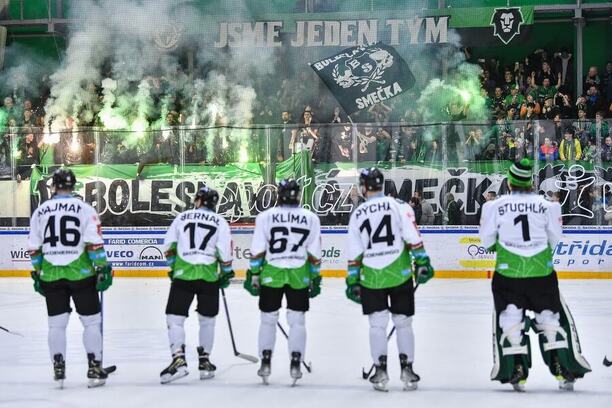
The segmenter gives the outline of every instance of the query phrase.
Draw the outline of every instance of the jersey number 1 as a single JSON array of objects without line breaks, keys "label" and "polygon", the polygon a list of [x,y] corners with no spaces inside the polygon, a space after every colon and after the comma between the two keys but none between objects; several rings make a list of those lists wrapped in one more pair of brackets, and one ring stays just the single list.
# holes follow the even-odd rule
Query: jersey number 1
[{"label": "jersey number 1", "polygon": [[523,240],[527,242],[528,241],[530,241],[530,234],[527,214],[517,216],[514,220],[514,225],[518,224],[520,222],[521,224]]},{"label": "jersey number 1", "polygon": [[[58,240],[63,246],[72,247],[76,246],[79,244],[81,236],[79,229],[80,225],[80,221],[78,218],[70,216],[61,216],[59,224],[59,238],[56,229],[55,216],[50,216],[44,230],[43,239],[44,237],[43,244],[48,244],[52,247],[56,247]],[[69,222],[75,225],[73,227],[69,226]]]}]

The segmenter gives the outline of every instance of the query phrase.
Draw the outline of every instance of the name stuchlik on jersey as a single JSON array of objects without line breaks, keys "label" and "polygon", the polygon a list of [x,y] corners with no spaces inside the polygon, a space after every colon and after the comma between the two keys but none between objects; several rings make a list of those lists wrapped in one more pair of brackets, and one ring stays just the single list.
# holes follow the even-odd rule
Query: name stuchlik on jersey
[{"label": "name stuchlik on jersey", "polygon": [[545,213],[547,209],[542,203],[506,203],[499,207],[498,206],[499,215],[502,216],[507,212],[520,213],[525,213],[529,212],[534,213]]}]

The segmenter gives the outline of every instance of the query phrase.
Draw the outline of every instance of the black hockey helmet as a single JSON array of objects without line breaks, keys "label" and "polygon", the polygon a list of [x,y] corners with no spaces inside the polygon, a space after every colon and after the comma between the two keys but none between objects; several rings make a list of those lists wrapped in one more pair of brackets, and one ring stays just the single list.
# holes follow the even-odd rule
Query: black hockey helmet
[{"label": "black hockey helmet", "polygon": [[363,169],[360,174],[359,181],[360,186],[364,187],[368,191],[382,191],[384,184],[384,175],[379,169],[375,167],[370,167],[372,168]]},{"label": "black hockey helmet", "polygon": [[52,186],[57,190],[73,190],[76,183],[76,178],[73,172],[70,169],[60,168],[53,173],[52,180]]},{"label": "black hockey helmet", "polygon": [[296,180],[291,178],[282,180],[278,184],[278,201],[282,204],[299,204],[300,187]]},{"label": "black hockey helmet", "polygon": [[206,186],[202,186],[198,191],[195,196],[195,200],[200,200],[200,205],[215,211],[219,200],[219,195],[217,191]]}]

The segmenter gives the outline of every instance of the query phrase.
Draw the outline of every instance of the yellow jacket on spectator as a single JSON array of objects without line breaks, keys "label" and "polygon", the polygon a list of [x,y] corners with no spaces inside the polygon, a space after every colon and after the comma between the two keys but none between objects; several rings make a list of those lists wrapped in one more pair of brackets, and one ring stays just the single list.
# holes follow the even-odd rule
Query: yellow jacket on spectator
[{"label": "yellow jacket on spectator", "polygon": [[580,142],[577,138],[573,138],[573,143],[569,142],[565,139],[562,140],[559,146],[559,155],[561,160],[580,160],[582,156],[582,152]]}]

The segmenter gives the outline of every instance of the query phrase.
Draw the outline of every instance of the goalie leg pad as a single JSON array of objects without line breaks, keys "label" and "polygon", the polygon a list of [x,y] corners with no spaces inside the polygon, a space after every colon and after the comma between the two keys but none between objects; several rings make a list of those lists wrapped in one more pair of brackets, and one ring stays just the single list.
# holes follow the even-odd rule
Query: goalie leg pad
[{"label": "goalie leg pad", "polygon": [[493,323],[492,332],[494,365],[491,374],[491,380],[499,381],[502,383],[508,383],[513,376],[516,363],[521,362],[526,377],[531,366],[531,351],[529,337],[526,333],[529,326],[529,321],[525,319],[524,311],[511,304],[506,307],[501,313],[493,312]]},{"label": "goalie leg pad", "polygon": [[581,348],[575,324],[572,316],[567,305],[561,296],[561,303],[562,307],[559,313],[552,313],[549,309],[536,314],[536,319],[535,330],[539,336],[540,351],[545,362],[549,367],[552,374],[556,374],[553,370],[552,359],[553,355],[556,355],[562,368],[566,373],[567,379],[581,378],[587,373],[591,371],[591,367],[587,361],[582,355]]}]

